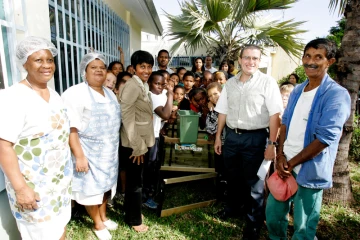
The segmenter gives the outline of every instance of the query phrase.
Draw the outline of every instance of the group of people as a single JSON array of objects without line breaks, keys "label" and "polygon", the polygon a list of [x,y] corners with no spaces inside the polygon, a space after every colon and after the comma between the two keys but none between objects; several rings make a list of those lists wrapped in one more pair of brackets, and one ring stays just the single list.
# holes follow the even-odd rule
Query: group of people
[{"label": "group of people", "polygon": [[[71,217],[71,200],[83,205],[94,223],[93,231],[99,239],[112,239],[110,231],[117,229],[118,224],[106,216],[107,202],[116,195],[124,197],[125,222],[137,232],[145,232],[149,229],[143,222],[142,205],[155,209],[157,205],[154,198],[160,166],[159,153],[161,146],[161,135],[166,133],[166,122],[174,123],[177,110],[192,110],[200,115],[199,127],[207,131],[214,139],[215,161],[217,171],[223,176],[227,183],[226,207],[219,213],[221,218],[247,216],[243,239],[257,239],[265,218],[270,239],[286,239],[290,202],[294,203],[294,239],[314,239],[322,201],[322,190],[332,186],[332,170],[343,125],[350,115],[350,98],[348,92],[329,77],[326,69],[335,62],[336,44],[326,39],[316,39],[306,45],[302,60],[308,80],[301,84],[286,83],[279,87],[273,78],[259,71],[258,67],[261,60],[261,48],[255,45],[247,45],[241,51],[238,59],[241,70],[237,72],[232,61],[223,60],[218,71],[212,66],[212,57],[195,59],[192,72],[180,67],[174,71],[168,67],[169,53],[165,50],[159,51],[156,67],[151,53],[139,50],[131,55],[131,67],[125,72],[121,62],[112,62],[108,66],[103,55],[93,52],[84,55],[79,66],[83,82],[69,88],[60,96],[46,85],[55,72],[54,58],[58,51],[50,41],[37,37],[28,37],[17,45],[16,56],[20,65],[27,73],[27,77],[13,86],[0,92],[1,112],[5,117],[0,118],[0,165],[5,174],[6,188],[12,212],[16,220],[22,239],[65,239],[66,226]],[[263,159],[275,162],[275,172],[283,182],[294,176],[298,186],[297,192],[287,199],[280,199],[270,190],[265,209],[264,202],[265,182],[256,175]]]}]

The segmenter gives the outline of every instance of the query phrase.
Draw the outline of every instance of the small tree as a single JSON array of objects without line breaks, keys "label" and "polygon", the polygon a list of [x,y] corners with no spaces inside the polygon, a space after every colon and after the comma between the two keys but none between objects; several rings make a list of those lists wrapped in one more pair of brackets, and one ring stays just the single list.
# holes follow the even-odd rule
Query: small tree
[{"label": "small tree", "polygon": [[271,10],[281,10],[289,8],[296,0],[233,0],[190,0],[179,3],[182,13],[177,16],[165,13],[169,20],[169,36],[178,41],[172,47],[171,52],[175,53],[180,46],[184,46],[186,51],[192,52],[201,47],[207,47],[209,52],[221,61],[225,58],[232,59],[236,59],[240,48],[245,44],[256,44],[264,47],[269,46],[280,46],[287,54],[298,57],[303,46],[297,35],[306,31],[297,28],[304,22],[294,22],[293,20],[283,21],[274,20],[264,16],[265,12]]}]

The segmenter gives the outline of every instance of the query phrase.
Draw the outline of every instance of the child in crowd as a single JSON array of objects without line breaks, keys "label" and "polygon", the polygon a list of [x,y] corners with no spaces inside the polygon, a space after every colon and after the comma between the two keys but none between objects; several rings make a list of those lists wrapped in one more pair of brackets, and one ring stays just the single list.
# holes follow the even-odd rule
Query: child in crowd
[{"label": "child in crowd", "polygon": [[228,76],[227,72],[226,72],[222,70],[215,72],[214,75],[214,82],[218,82],[221,86],[222,87],[224,87],[225,83],[227,82]]},{"label": "child in crowd", "polygon": [[126,82],[126,81],[132,77],[132,74],[131,74],[127,72],[121,72],[121,74],[120,72],[116,78],[116,82],[115,85],[114,90],[113,90],[117,97],[119,97],[119,95],[121,91],[122,88]]},{"label": "child in crowd", "polygon": [[116,83],[116,76],[110,71],[108,71],[106,75],[106,79],[103,84],[103,86],[108,88],[113,91]]},{"label": "child in crowd", "polygon": [[[179,105],[183,100],[185,96],[185,88],[182,86],[177,85],[177,86],[174,87],[174,103],[173,105],[179,106]],[[174,108],[176,106],[173,106],[173,110]]]},{"label": "child in crowd", "polygon": [[186,101],[186,99],[183,100],[180,105],[179,109],[184,110],[191,110],[199,114],[200,118],[199,121],[199,125],[201,129],[205,129],[206,117],[209,111],[208,106],[207,97],[207,93],[205,89],[203,88],[195,88],[191,90],[189,94],[189,99],[191,100]]},{"label": "child in crowd", "polygon": [[[206,118],[206,131],[210,134],[210,139],[214,139],[218,128],[218,113],[214,109],[221,94],[222,86],[217,82],[213,82],[208,85],[207,90],[207,94],[209,99],[208,108],[209,106],[209,111]],[[222,153],[220,156],[214,152],[215,169],[218,174],[217,181],[218,187],[219,185],[218,198],[220,199],[224,197],[224,192],[226,191],[225,187],[226,183],[225,174],[224,169],[225,171],[224,163],[222,157]],[[224,139],[225,137],[224,130],[222,136],[222,144],[224,144]]]},{"label": "child in crowd", "polygon": [[110,63],[108,67],[108,71],[112,72],[116,77],[119,73],[124,71],[124,68],[122,63],[118,61],[114,61]]},{"label": "child in crowd", "polygon": [[293,91],[294,87],[294,85],[290,82],[283,82],[285,83],[281,84],[280,89],[280,91],[282,98],[284,110],[287,106],[288,100],[291,92]]},{"label": "child in crowd", "polygon": [[135,72],[134,67],[132,65],[128,65],[126,69],[126,72],[130,73],[132,76]]},{"label": "child in crowd", "polygon": [[184,74],[188,71],[183,67],[179,67],[178,69],[177,67],[177,73],[179,77],[179,82],[182,83],[183,83],[183,78]]},{"label": "child in crowd", "polygon": [[175,82],[170,79],[167,84],[166,87],[167,85],[166,89],[167,88],[171,87],[169,88],[174,89],[175,85]]},{"label": "child in crowd", "polygon": [[[177,112],[180,108],[180,105],[183,100],[184,100],[185,92],[185,90],[183,86],[178,85],[174,87],[174,99],[173,103],[172,112],[170,119],[169,118],[168,123],[175,123],[177,118]],[[188,100],[185,99],[187,102]]]},{"label": "child in crowd", "polygon": [[163,75],[165,79],[165,84],[167,85],[168,84],[170,80],[170,76],[169,72],[168,72],[165,70],[158,70],[157,72]]},{"label": "child in crowd", "polygon": [[166,86],[165,79],[162,74],[158,72],[152,73],[149,79],[149,84],[150,94],[152,102],[153,108],[153,122],[154,130],[155,142],[154,146],[149,149],[148,155],[145,159],[144,172],[144,177],[143,184],[144,182],[143,195],[143,205],[149,208],[153,209],[157,209],[157,203],[154,202],[153,198],[155,190],[159,176],[159,171],[161,164],[160,160],[158,156],[160,135],[160,130],[162,126],[162,120],[166,120],[170,117],[172,109],[173,99],[173,89],[168,85],[168,90],[166,94],[167,95],[163,94],[163,91]]},{"label": "child in crowd", "polygon": [[174,82],[174,86],[177,86],[179,83],[179,77],[177,73],[172,73],[170,76],[170,80]]},{"label": "child in crowd", "polygon": [[228,73],[228,79],[232,78],[234,75],[232,75],[229,71],[229,64],[228,60],[223,60],[220,65],[219,68],[219,70],[222,70]]},{"label": "child in crowd", "polygon": [[195,76],[193,72],[189,71],[188,71],[184,74],[183,79],[183,80],[185,91],[185,98],[189,100],[189,93],[192,89],[195,83]]},{"label": "child in crowd", "polygon": [[202,85],[199,87],[207,88],[207,87],[213,80],[213,75],[210,71],[206,70],[204,73],[202,80]]},{"label": "child in crowd", "polygon": [[[125,196],[126,176],[126,172],[123,159],[121,159],[122,154],[120,154],[122,151],[122,145],[120,140],[119,149],[119,173],[118,178],[117,193],[117,197],[121,199],[120,200],[124,201]],[[120,72],[117,76],[116,84],[115,85],[114,92],[116,95],[119,102],[119,96],[121,91],[125,84],[127,80],[129,80],[132,76],[130,73],[126,72]],[[111,201],[110,204],[112,204]]]},{"label": "child in crowd", "polygon": [[201,80],[202,78],[202,74],[197,72],[195,74],[194,72],[195,78],[195,82],[193,86],[193,88],[199,88],[202,84]]}]

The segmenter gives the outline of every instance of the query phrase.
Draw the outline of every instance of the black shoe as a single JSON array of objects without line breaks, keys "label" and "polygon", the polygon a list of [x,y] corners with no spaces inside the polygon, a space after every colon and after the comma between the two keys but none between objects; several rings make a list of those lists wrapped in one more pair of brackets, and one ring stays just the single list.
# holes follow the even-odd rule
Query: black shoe
[{"label": "black shoe", "polygon": [[253,224],[248,224],[245,229],[243,233],[243,240],[258,240],[260,236],[261,227],[256,227],[250,226]]},{"label": "black shoe", "polygon": [[227,209],[226,208],[216,213],[216,215],[219,219],[226,220],[230,218],[237,218],[241,216],[242,215],[238,213]]}]

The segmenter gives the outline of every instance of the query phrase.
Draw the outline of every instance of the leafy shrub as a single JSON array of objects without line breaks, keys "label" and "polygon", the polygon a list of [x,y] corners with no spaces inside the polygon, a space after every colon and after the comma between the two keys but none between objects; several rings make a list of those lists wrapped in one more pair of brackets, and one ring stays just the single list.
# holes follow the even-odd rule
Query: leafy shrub
[{"label": "leafy shrub", "polygon": [[360,129],[359,124],[360,116],[358,115],[357,115],[354,120],[354,130],[352,135],[352,139],[350,145],[350,147],[349,156],[356,161],[360,161]]},{"label": "leafy shrub", "polygon": [[[299,66],[292,72],[298,75],[299,76],[299,80],[298,83],[300,83],[304,82],[307,78],[306,74],[305,73],[304,69],[302,65]],[[286,81],[288,81],[288,79],[290,75],[291,74],[287,75],[288,76],[281,78],[283,79],[278,80],[278,84],[280,85],[282,83]]]}]

